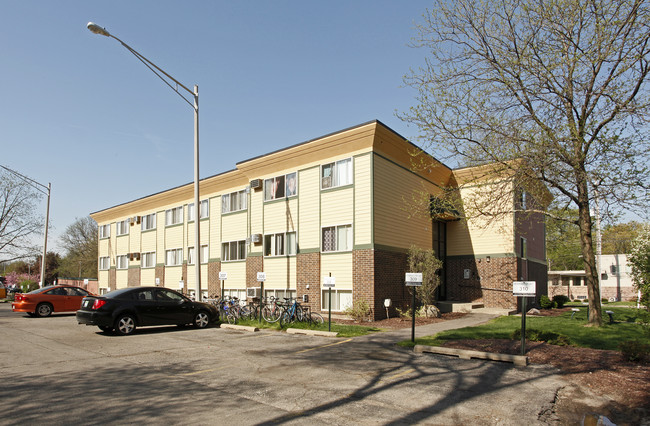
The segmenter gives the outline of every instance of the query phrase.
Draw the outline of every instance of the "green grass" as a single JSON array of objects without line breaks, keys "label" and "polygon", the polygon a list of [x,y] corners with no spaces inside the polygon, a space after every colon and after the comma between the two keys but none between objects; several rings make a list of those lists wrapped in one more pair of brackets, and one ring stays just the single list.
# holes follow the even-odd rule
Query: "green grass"
[{"label": "green grass", "polygon": [[[269,323],[263,320],[261,321],[254,319],[241,319],[237,321],[237,325],[253,326],[262,329],[271,329],[281,331],[287,328],[308,329],[314,330],[329,331],[327,320],[321,325],[312,324],[297,322],[287,325],[285,323],[281,329],[279,323]],[[331,332],[338,332],[338,337],[354,337],[382,331],[381,329],[374,327],[366,327],[362,326],[337,324],[333,322],[331,326]]]},{"label": "green grass", "polygon": [[[581,309],[571,320],[571,312],[566,312],[556,317],[526,317],[526,330],[535,329],[545,331],[549,331],[568,336],[573,346],[600,349],[617,350],[619,344],[626,341],[636,340],[650,345],[650,332],[647,325],[643,325],[636,322],[650,322],[650,314],[643,310],[624,308],[608,307],[603,309],[603,319],[604,325],[600,327],[585,327],[587,320],[587,309]],[[400,342],[400,346],[412,346],[416,344],[439,346],[450,340],[469,339],[511,339],[514,331],[521,329],[521,316],[503,316],[483,325],[448,331],[417,339],[415,343],[408,341]],[[615,324],[609,324],[609,318],[604,310],[610,310],[614,312]]]}]

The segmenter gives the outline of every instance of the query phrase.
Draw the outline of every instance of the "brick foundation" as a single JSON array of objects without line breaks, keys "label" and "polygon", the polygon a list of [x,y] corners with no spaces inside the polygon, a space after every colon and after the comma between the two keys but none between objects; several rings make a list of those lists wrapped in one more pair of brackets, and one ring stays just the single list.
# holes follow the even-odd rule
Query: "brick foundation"
[{"label": "brick foundation", "polygon": [[110,270],[109,268],[109,288],[111,291],[116,289],[116,270],[115,268],[111,268]]},{"label": "brick foundation", "polygon": [[140,267],[136,267],[138,268],[129,268],[128,271],[127,286],[130,287],[136,287],[141,285],[141,271]]},{"label": "brick foundation", "polygon": [[221,284],[219,280],[219,274],[221,271],[221,262],[208,262],[208,278],[207,276],[208,283],[208,295],[210,298],[217,297],[221,297]]},{"label": "brick foundation", "polygon": [[165,285],[165,278],[164,280],[165,274],[165,267],[162,265],[157,265],[155,268],[155,277],[159,282],[158,286],[164,287]]},{"label": "brick foundation", "polygon": [[250,256],[246,258],[246,288],[255,287],[261,286],[257,280],[257,272],[263,272],[263,256]]},{"label": "brick foundation", "polygon": [[[304,294],[308,295],[309,300],[305,305],[309,306],[313,312],[321,312],[321,308],[320,277],[321,273],[320,262],[321,254],[317,252],[315,253],[303,253],[297,254],[296,264],[297,270],[297,296],[300,297]],[[306,288],[309,284],[309,289]]]},{"label": "brick foundation", "polygon": [[[501,258],[491,258],[489,262],[484,258],[447,258],[447,297],[448,301],[483,303],[485,307],[512,309],[516,308],[516,299],[512,294],[512,282],[517,280],[518,263],[516,257],[505,257]],[[464,278],[465,269],[469,270],[469,279]]]},{"label": "brick foundation", "polygon": [[396,308],[405,309],[411,306],[412,300],[409,292],[405,286],[405,275],[407,268],[407,254],[404,253],[380,250],[374,250],[374,266],[375,272],[374,281],[374,297],[373,312],[375,320],[387,318],[387,313],[384,304],[384,299],[391,299],[392,304],[388,311],[389,317],[394,317],[398,316]]}]

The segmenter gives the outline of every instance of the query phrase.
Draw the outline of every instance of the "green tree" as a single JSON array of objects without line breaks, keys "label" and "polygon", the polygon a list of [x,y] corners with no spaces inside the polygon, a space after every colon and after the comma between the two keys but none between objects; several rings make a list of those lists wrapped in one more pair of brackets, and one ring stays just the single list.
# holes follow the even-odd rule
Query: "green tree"
[{"label": "green tree", "polygon": [[602,254],[625,254],[630,253],[632,243],[639,234],[643,227],[641,223],[633,221],[627,223],[613,224],[604,227],[602,231]]},{"label": "green tree", "polygon": [[410,272],[417,272],[423,274],[423,278],[422,286],[416,287],[416,295],[421,302],[426,305],[433,305],[436,299],[436,291],[440,284],[440,278],[438,274],[442,267],[442,262],[436,256],[434,250],[421,249],[415,246],[410,246],[408,253],[408,268]]},{"label": "green tree", "polygon": [[[539,201],[547,189],[561,208],[578,210],[578,217],[571,222],[578,226],[589,298],[589,325],[602,326],[599,291],[593,242],[591,209],[597,206],[604,220],[619,209],[629,208],[644,211],[649,201],[647,119],[650,107],[650,92],[647,87],[650,68],[650,16],[648,0],[595,0],[587,2],[575,0],[535,0],[455,1],[437,0],[420,25],[414,46],[424,48],[429,53],[424,64],[405,77],[405,83],[418,90],[417,105],[399,116],[420,128],[425,150],[433,151],[440,159],[461,158],[461,165],[492,164],[483,170],[480,179],[498,182],[507,174],[515,184],[475,190],[478,198],[503,207],[502,214],[512,214],[512,202],[523,190]],[[478,205],[463,199],[464,208]]]},{"label": "green tree", "polygon": [[60,237],[59,242],[65,251],[65,253],[58,270],[59,276],[69,278],[97,278],[98,258],[97,259],[98,247],[98,240],[97,223],[90,217],[88,216],[80,219],[77,219],[67,227]]},{"label": "green tree", "polygon": [[554,216],[561,217],[568,216],[560,220],[552,218],[548,218],[546,222],[546,231],[547,257],[550,270],[579,270],[584,268],[581,253],[579,228],[569,220],[565,220],[569,217],[577,218],[577,210],[556,210],[552,212]]},{"label": "green tree", "polygon": [[631,273],[636,290],[640,290],[642,302],[646,309],[650,308],[650,225],[645,225],[640,231],[638,236],[632,243],[630,252],[627,260],[631,267]]}]

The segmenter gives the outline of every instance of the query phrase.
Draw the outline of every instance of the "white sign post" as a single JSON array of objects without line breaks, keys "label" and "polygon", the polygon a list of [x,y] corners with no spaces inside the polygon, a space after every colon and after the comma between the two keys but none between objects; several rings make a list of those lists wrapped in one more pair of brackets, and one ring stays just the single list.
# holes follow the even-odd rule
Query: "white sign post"
[{"label": "white sign post", "polygon": [[223,301],[225,289],[225,281],[227,278],[228,273],[224,271],[220,271],[219,274],[219,280],[221,280],[221,297]]},{"label": "white sign post", "polygon": [[525,355],[526,347],[525,349],[526,327],[526,301],[528,297],[535,297],[536,293],[536,281],[514,281],[513,284],[513,296],[522,297],[522,314],[521,337],[521,356]]},{"label": "white sign post", "polygon": [[332,311],[331,302],[331,298],[332,288],[336,286],[335,285],[336,279],[330,273],[329,276],[323,277],[323,282],[322,286],[328,288],[328,331],[331,331],[331,309]]},{"label": "white sign post", "polygon": [[[423,273],[405,273],[405,285],[411,287],[418,287],[422,286],[423,277]],[[411,341],[414,342],[415,334],[415,322],[416,300],[416,289],[412,289],[413,296],[412,299],[412,326]]]}]

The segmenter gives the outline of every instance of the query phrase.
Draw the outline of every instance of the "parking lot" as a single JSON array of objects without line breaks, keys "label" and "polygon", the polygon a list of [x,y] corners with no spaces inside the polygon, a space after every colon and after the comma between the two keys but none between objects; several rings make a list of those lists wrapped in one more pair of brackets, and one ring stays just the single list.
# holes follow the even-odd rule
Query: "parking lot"
[{"label": "parking lot", "polygon": [[330,338],[287,334],[274,331],[248,332],[211,327],[207,329],[165,327],[137,329],[135,335],[123,337],[105,334],[95,327],[78,325],[73,314],[56,314],[48,318],[30,318],[23,314],[11,312],[11,304],[0,304],[0,370],[4,373],[0,396],[4,409],[0,424],[122,424],[126,423],[209,424],[397,424],[427,423],[432,424],[516,424],[540,422],[539,413],[550,406],[561,381],[547,369],[537,366],[515,368],[511,364],[428,355],[418,355],[390,344],[389,335],[352,338]]}]

